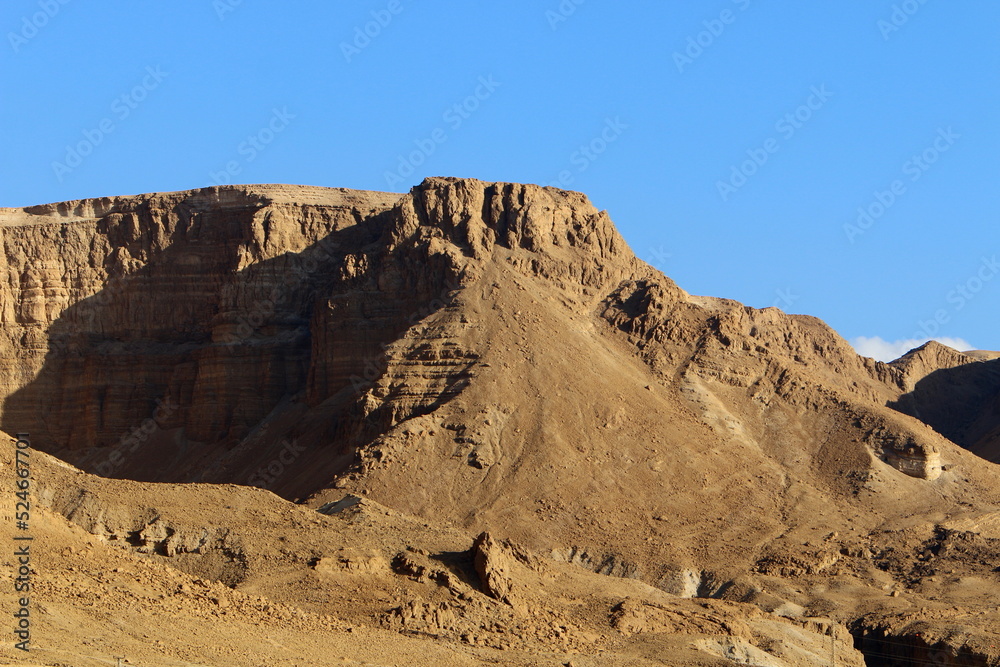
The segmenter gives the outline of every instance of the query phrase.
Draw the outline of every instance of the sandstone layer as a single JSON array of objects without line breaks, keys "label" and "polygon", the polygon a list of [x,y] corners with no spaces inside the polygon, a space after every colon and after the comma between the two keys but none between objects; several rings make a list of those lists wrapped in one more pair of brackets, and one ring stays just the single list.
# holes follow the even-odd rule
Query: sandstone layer
[{"label": "sandstone layer", "polygon": [[[929,636],[977,664],[988,664],[998,545],[998,361],[990,354],[963,355],[933,343],[889,365],[860,357],[835,332],[815,318],[689,294],[634,256],[608,217],[577,193],[534,186],[437,177],[403,195],[287,186],[232,186],[188,192],[81,201],[0,212],[6,280],[0,282],[0,425],[8,432],[31,432],[33,445],[105,480],[75,472],[39,480],[55,527],[62,517],[97,538],[231,588],[281,597],[279,568],[261,567],[255,584],[228,541],[244,518],[223,511],[228,493],[245,507],[263,501],[262,491],[216,485],[195,514],[165,519],[160,494],[180,508],[188,483],[264,487],[273,512],[384,512],[452,537],[382,543],[344,528],[360,551],[313,554],[310,520],[284,538],[293,557],[315,559],[313,571],[384,577],[388,591],[403,577],[434,589],[409,600],[366,591],[368,621],[386,632],[411,632],[466,646],[489,645],[512,628],[526,638],[507,645],[530,653],[561,642],[581,654],[611,631],[638,641],[682,641],[673,649],[758,664],[819,664],[815,633],[838,642],[849,629],[881,651],[938,651]],[[558,599],[577,599],[590,611],[577,618],[537,591],[550,568],[575,574]],[[791,621],[802,628],[802,657],[779,654]],[[738,629],[714,607],[700,617],[691,599],[720,604],[753,629]],[[282,604],[303,606],[320,580],[304,579]],[[547,608],[555,625],[534,627],[517,618]],[[335,576],[335,595],[368,587]],[[625,584],[640,592],[597,592]],[[662,646],[642,659],[667,659]]]}]

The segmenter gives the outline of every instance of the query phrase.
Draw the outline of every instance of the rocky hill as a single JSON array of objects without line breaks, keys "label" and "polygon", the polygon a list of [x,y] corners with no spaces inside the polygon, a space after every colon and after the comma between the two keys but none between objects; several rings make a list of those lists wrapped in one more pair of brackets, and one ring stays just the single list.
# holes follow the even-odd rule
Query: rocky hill
[{"label": "rocky hill", "polygon": [[[0,210],[6,280],[0,279],[0,425],[8,432],[31,432],[33,445],[102,479],[52,464],[39,479],[53,531],[72,543],[76,526],[134,566],[151,559],[239,594],[259,595],[300,611],[335,617],[321,635],[349,622],[436,638],[431,645],[471,664],[469,646],[572,653],[577,664],[706,664],[706,656],[772,665],[828,664],[827,646],[862,665],[848,630],[868,654],[923,659],[946,649],[969,664],[994,664],[1000,515],[998,360],[930,344],[889,365],[860,357],[835,332],[815,318],[688,294],[662,274],[637,260],[604,213],[576,193],[537,186],[430,178],[406,195],[286,186],[241,186]],[[349,598],[361,600],[358,614],[334,612]],[[49,590],[55,603],[73,608],[57,587]],[[336,555],[337,540],[361,555]],[[317,537],[320,523],[340,537]]]},{"label": "rocky hill", "polygon": [[918,418],[952,441],[994,463],[1000,463],[1000,357],[997,353],[982,351],[961,353],[932,341],[892,363],[904,372],[908,391],[892,404],[895,409]]}]

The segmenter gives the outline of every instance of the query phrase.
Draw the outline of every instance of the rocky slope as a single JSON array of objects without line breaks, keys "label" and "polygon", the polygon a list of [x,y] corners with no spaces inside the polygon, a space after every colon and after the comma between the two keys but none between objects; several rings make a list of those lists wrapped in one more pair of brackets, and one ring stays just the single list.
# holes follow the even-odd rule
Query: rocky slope
[{"label": "rocky slope", "polygon": [[[0,650],[2,664],[103,666],[122,656],[131,665],[430,665],[592,666],[725,665],[734,657],[773,667],[824,665],[832,647],[846,666],[864,664],[847,629],[824,618],[794,618],[772,615],[752,605],[729,601],[682,599],[631,579],[608,577],[531,553],[517,544],[484,533],[475,539],[356,497],[322,514],[284,501],[263,490],[237,486],[151,484],[95,478],[36,452],[33,471],[42,483],[32,521],[34,547],[32,582],[33,639],[29,655],[3,644]],[[12,486],[10,450],[3,450],[0,480]],[[7,609],[17,607],[6,589],[1,600]],[[0,525],[0,536],[10,541],[9,522]]]},{"label": "rocky slope", "polygon": [[1000,463],[1000,361],[997,354],[982,351],[961,353],[932,341],[892,363],[904,372],[907,392],[891,405],[898,410],[922,420],[950,440],[994,463]]},{"label": "rocky slope", "polygon": [[[655,634],[682,598],[721,599],[780,618],[825,618],[875,640],[907,642],[913,622],[964,651],[949,629],[961,621],[970,638],[989,637],[988,592],[997,588],[995,518],[1000,499],[1000,475],[988,459],[997,438],[996,362],[930,345],[890,365],[862,358],[820,320],[690,294],[635,258],[606,215],[578,194],[534,186],[431,178],[405,195],[285,186],[251,186],[67,203],[0,212],[7,280],[0,284],[0,424],[8,431],[29,431],[35,445],[92,473],[144,482],[258,485],[317,510],[353,495],[460,537],[420,547],[399,566],[438,582],[464,576],[476,590],[516,610],[520,603],[501,573],[525,560],[618,576],[674,597],[633,605],[603,597],[596,616]],[[94,518],[147,487],[77,476],[67,492],[47,491],[48,507],[106,541],[108,527]],[[387,625],[464,641],[462,632],[438,632],[468,590],[447,584],[443,608],[381,606]],[[228,531],[237,519],[219,509],[221,495],[203,507],[205,530]],[[124,507],[116,535],[147,531],[136,523],[153,517]],[[421,559],[454,551],[464,539],[471,561],[441,566]],[[960,599],[973,621],[937,612],[938,600]],[[72,493],[87,495],[107,488],[86,515],[73,508]],[[589,580],[566,585],[583,601],[603,585]],[[240,587],[221,569],[199,575]],[[776,664],[814,664],[771,653]],[[502,564],[474,552],[486,543]],[[973,661],[993,654],[976,643]]]}]

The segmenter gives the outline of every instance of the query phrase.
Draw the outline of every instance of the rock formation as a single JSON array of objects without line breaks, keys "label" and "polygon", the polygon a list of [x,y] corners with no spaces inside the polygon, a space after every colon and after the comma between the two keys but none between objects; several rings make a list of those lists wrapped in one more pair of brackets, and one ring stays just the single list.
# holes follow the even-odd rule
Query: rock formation
[{"label": "rock formation", "polygon": [[[819,657],[824,635],[845,643],[847,625],[861,636],[910,632],[910,609],[955,595],[987,619],[976,582],[996,591],[994,517],[1000,504],[999,443],[998,360],[930,344],[888,365],[862,357],[818,319],[689,294],[634,256],[607,217],[579,194],[534,186],[435,177],[405,195],[289,186],[225,186],[189,192],[71,202],[0,212],[6,280],[0,281],[0,425],[8,432],[30,432],[34,446],[105,480],[51,466],[42,498],[62,532],[61,516],[103,540],[240,591],[276,596],[293,609],[310,595],[278,592],[283,575],[259,566],[284,549],[296,559],[301,592],[323,579],[380,578],[388,592],[403,578],[415,583],[407,599],[372,593],[365,617],[387,628],[498,648],[500,634],[518,636],[519,651],[551,642],[578,651],[593,633],[700,635],[676,650],[750,661],[805,665],[747,637],[790,636],[789,618],[804,632],[803,651]],[[293,547],[252,547],[224,505],[250,508],[266,497],[271,517],[332,516],[349,536],[380,517],[394,539],[344,537],[341,552],[320,551],[303,536],[284,536]],[[148,482],[168,483],[178,508],[190,487],[214,489],[193,520],[178,509],[173,520],[151,499]],[[603,593],[602,611],[575,617],[556,602],[603,589],[608,574],[626,589]],[[539,594],[553,567],[586,574]],[[950,615],[920,615],[944,639]],[[685,598],[716,601],[699,617]],[[987,638],[989,624],[980,619],[967,632]],[[956,582],[927,583],[944,572]]]}]

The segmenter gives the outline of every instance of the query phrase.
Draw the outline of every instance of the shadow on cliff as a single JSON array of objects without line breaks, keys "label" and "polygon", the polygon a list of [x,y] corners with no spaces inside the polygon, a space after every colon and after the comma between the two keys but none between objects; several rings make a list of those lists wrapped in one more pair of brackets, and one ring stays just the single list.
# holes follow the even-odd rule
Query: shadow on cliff
[{"label": "shadow on cliff", "polygon": [[951,368],[934,371],[919,381],[913,390],[887,405],[898,411],[919,419],[956,444],[991,462],[1000,463],[1000,359],[988,361],[980,361]]},{"label": "shadow on cliff", "polygon": [[[451,288],[447,272],[419,257],[389,258],[384,267],[378,264],[391,209],[334,232],[298,253],[286,253],[236,271],[251,240],[247,212],[218,212],[192,232],[193,222],[179,224],[163,251],[146,250],[143,266],[131,272],[121,269],[121,253],[142,251],[143,239],[114,239],[115,230],[100,229],[118,249],[110,254],[105,267],[113,277],[102,291],[65,309],[47,330],[39,323],[34,345],[47,350],[40,372],[4,401],[1,426],[8,432],[30,432],[33,445],[92,473],[141,481],[237,483],[261,486],[293,499],[307,495],[357,463],[356,449],[379,434],[381,415],[367,414],[360,403],[368,384],[384,371],[384,346],[421,318],[444,306]],[[178,206],[173,212],[182,220],[192,215]]]}]

